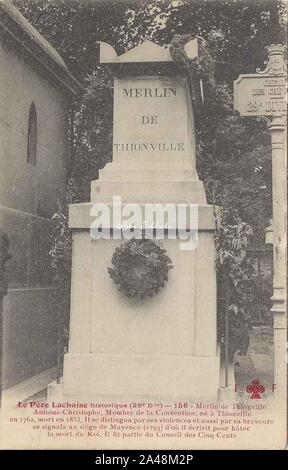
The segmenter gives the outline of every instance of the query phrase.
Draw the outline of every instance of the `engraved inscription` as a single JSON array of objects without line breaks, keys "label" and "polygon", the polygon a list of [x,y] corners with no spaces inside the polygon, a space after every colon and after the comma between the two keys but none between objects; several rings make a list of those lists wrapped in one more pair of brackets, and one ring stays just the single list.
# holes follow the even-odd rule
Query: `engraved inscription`
[{"label": "engraved inscription", "polygon": [[123,96],[129,98],[141,98],[139,97],[146,98],[148,97],[153,98],[164,98],[174,96],[176,96],[176,88],[168,87],[164,87],[162,88],[128,88],[130,89],[124,88],[123,91]]},{"label": "engraved inscription", "polygon": [[[119,89],[119,95],[121,98],[121,105],[127,114],[127,118],[123,121],[123,131],[117,137],[113,144],[113,153],[120,154],[134,153],[139,154],[153,153],[170,154],[174,153],[181,154],[185,151],[185,116],[181,117],[181,129],[184,130],[179,132],[179,126],[175,128],[172,124],[173,114],[175,111],[175,103],[179,101],[181,92],[174,86],[158,86],[155,79],[148,83],[143,83],[143,80],[130,86],[126,84]],[[139,99],[141,99],[141,103],[137,104]],[[126,134],[126,139],[121,139]]]}]

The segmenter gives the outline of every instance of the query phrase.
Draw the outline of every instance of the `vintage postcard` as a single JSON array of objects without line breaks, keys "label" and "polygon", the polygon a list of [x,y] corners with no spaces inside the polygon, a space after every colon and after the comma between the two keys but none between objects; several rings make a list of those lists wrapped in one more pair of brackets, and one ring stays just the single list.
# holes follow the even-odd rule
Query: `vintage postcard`
[{"label": "vintage postcard", "polygon": [[[281,0],[0,0],[0,294],[1,382],[0,449],[228,449],[285,449],[287,441],[287,113],[286,25],[287,3]],[[161,463],[180,463],[169,453]]]}]

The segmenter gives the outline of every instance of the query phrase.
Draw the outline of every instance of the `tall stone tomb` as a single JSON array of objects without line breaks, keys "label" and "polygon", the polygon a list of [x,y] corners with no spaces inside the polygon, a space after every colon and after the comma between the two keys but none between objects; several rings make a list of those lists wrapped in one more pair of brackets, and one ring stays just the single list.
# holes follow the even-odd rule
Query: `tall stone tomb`
[{"label": "tall stone tomb", "polygon": [[[163,399],[216,400],[219,388],[220,362],[216,337],[216,286],[213,208],[207,204],[203,183],[198,178],[196,167],[195,105],[199,98],[194,90],[201,89],[199,83],[191,83],[178,63],[173,61],[169,51],[146,40],[140,45],[119,57],[108,44],[101,44],[100,60],[114,72],[113,161],[100,171],[99,179],[91,182],[91,202],[71,206],[69,224],[73,235],[71,309],[69,352],[65,355],[62,390],[65,399],[104,399],[126,400],[133,398],[147,400],[157,397]],[[137,204],[143,209],[146,203],[156,203],[176,205],[195,204],[198,212],[198,243],[195,249],[180,248],[180,238],[170,239],[167,235],[162,242],[173,264],[168,281],[158,294],[149,299],[132,300],[121,294],[107,272],[113,253],[125,240],[119,238],[93,239],[90,228],[93,221],[93,205],[103,203],[115,211],[112,205],[115,195],[122,204]],[[192,60],[197,54],[197,41],[192,41],[186,49]],[[106,229],[113,229],[113,216]]]}]

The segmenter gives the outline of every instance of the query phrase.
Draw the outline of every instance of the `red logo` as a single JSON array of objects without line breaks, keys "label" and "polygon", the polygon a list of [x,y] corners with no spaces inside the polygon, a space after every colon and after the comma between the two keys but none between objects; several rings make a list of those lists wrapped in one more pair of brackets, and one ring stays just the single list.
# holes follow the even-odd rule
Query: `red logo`
[{"label": "red logo", "polygon": [[260,399],[262,398],[260,394],[262,394],[265,392],[265,388],[264,386],[260,384],[259,380],[253,380],[251,384],[250,384],[246,387],[246,391],[250,394],[250,393],[253,394],[249,397],[252,399]]}]

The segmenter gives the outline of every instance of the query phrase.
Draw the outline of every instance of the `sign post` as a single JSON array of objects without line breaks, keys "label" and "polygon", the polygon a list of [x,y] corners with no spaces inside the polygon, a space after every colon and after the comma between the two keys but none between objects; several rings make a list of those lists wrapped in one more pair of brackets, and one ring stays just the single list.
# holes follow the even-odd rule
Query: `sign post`
[{"label": "sign post", "polygon": [[243,116],[259,116],[266,120],[271,134],[272,156],[272,183],[273,205],[273,283],[272,310],[274,318],[274,373],[275,393],[278,398],[285,397],[287,385],[286,380],[286,372],[287,317],[286,313],[287,303],[287,292],[286,288],[287,270],[287,162],[286,142],[287,98],[286,92],[287,88],[287,72],[284,57],[284,46],[280,44],[273,44],[266,48],[268,55],[268,59],[265,70],[261,71],[257,69],[255,74],[240,75],[234,83],[234,108]]}]

